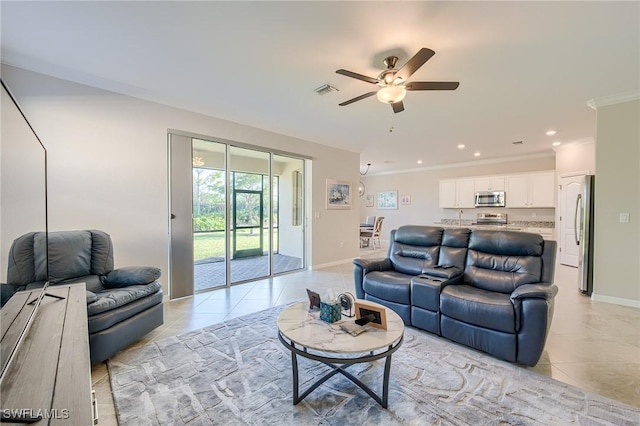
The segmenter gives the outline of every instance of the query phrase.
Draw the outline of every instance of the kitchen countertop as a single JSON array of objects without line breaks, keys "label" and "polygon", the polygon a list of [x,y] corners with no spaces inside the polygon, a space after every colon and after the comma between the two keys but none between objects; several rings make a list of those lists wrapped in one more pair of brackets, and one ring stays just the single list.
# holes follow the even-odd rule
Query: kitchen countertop
[{"label": "kitchen countertop", "polygon": [[435,226],[439,226],[445,228],[466,228],[474,230],[482,229],[487,230],[505,230],[520,231],[526,228],[521,226],[511,225],[487,225],[461,224],[463,225],[444,223],[434,223]]},{"label": "kitchen countertop", "polygon": [[462,223],[459,225],[457,220],[445,220],[441,222],[436,222],[432,225],[447,228],[466,228],[474,230],[497,230],[520,231],[524,231],[529,228],[547,229],[552,232],[554,231],[554,223],[552,222],[533,221],[529,223],[520,221],[504,225],[478,225],[469,220],[462,220]]}]

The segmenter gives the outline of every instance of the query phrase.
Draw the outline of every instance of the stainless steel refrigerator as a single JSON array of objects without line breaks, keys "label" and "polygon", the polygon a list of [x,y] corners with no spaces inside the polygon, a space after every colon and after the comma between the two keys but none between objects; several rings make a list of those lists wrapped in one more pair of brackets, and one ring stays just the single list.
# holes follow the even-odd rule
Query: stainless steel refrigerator
[{"label": "stainless steel refrigerator", "polygon": [[593,270],[594,230],[594,175],[585,175],[582,193],[577,196],[576,203],[576,209],[574,218],[575,222],[575,233],[576,243],[579,247],[579,257],[578,270],[579,290],[587,295],[591,295],[593,288]]}]

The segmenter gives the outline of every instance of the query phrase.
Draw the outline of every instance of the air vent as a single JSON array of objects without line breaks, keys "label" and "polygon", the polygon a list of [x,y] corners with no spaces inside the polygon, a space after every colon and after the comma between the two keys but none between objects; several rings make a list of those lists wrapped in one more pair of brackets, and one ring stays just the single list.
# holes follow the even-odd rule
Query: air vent
[{"label": "air vent", "polygon": [[318,94],[323,95],[327,94],[333,91],[338,91],[340,90],[333,86],[329,84],[323,84],[323,85],[313,90]]},{"label": "air vent", "polygon": [[521,139],[520,141],[516,141],[512,142],[512,144],[517,145],[522,145],[523,143],[523,142]]}]

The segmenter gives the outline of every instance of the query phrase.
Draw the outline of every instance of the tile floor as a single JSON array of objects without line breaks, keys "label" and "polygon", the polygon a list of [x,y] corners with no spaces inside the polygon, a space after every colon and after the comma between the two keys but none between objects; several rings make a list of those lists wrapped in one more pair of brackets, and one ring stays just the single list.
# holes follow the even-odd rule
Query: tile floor
[{"label": "tile floor", "polygon": [[[626,403],[640,407],[640,309],[632,308],[592,301],[577,290],[577,269],[560,265],[556,269],[555,281],[561,290],[556,298],[555,313],[545,350],[540,361],[532,370],[560,381],[574,385]],[[345,291],[353,292],[353,268],[351,262],[342,265],[315,271],[305,271],[213,291],[174,301],[167,301],[165,305],[165,323],[134,345],[140,346],[159,339],[197,329],[232,318],[298,300],[306,299],[306,288],[316,289],[322,297],[330,289],[338,293]],[[92,367],[92,382],[97,394],[100,425],[108,426],[117,424],[106,364],[102,363]],[[386,250],[363,248],[360,254],[364,257],[385,257]]]}]

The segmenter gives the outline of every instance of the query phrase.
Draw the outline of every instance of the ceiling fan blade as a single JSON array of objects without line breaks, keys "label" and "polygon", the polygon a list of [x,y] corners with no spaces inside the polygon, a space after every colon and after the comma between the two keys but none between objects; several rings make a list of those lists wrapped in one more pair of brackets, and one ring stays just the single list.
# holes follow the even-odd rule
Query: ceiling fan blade
[{"label": "ceiling fan blade", "polygon": [[336,73],[349,77],[357,79],[373,84],[378,84],[379,82],[377,79],[360,74],[346,70],[342,69],[338,69]]},{"label": "ceiling fan blade", "polygon": [[414,90],[412,91],[421,90],[454,90],[458,88],[460,82],[410,82],[405,85],[406,90]]},{"label": "ceiling fan blade", "polygon": [[346,101],[339,104],[339,106],[345,106],[360,100],[367,98],[376,94],[377,92],[378,91],[373,91],[364,94],[352,99]]},{"label": "ceiling fan blade", "polygon": [[391,105],[394,112],[394,113],[398,113],[404,111],[404,106],[402,101],[398,101],[400,102],[392,103]]},{"label": "ceiling fan blade", "polygon": [[395,78],[401,78],[404,82],[428,60],[436,53],[432,50],[427,48],[422,48],[395,74]]}]

